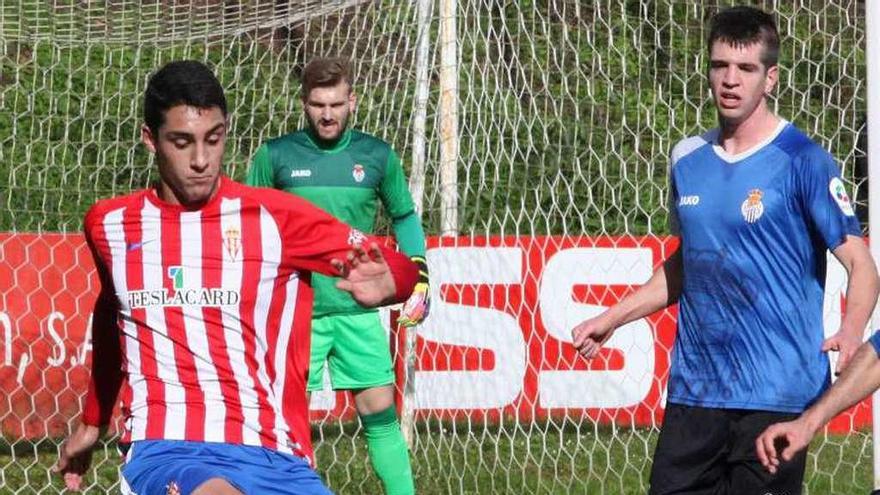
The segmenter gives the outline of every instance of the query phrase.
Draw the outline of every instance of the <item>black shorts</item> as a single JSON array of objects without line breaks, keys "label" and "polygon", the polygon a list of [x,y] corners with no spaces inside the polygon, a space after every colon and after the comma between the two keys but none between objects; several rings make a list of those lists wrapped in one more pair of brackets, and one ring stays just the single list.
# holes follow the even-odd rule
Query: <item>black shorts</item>
[{"label": "black shorts", "polygon": [[654,456],[649,491],[651,495],[683,494],[696,495],[796,495],[801,493],[806,459],[806,449],[798,454],[789,462],[782,462],[776,474],[772,475],[765,470],[756,456],[755,439],[771,424],[796,418],[798,414],[732,409],[718,409],[668,404]]}]

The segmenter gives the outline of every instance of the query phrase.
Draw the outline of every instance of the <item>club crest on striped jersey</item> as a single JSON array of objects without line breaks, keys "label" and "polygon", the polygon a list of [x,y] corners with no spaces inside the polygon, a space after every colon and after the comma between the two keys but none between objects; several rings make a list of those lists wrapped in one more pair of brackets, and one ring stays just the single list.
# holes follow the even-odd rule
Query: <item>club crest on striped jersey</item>
[{"label": "club crest on striped jersey", "polygon": [[834,200],[845,216],[854,216],[855,214],[852,202],[846,192],[846,188],[840,178],[834,176],[829,183],[829,190]]},{"label": "club crest on striped jersey", "polygon": [[749,192],[748,196],[741,206],[741,212],[747,223],[755,223],[762,215],[764,211],[764,206],[762,202],[763,192],[759,189],[753,189]]},{"label": "club crest on striped jersey", "polygon": [[225,230],[223,236],[223,243],[227,253],[232,261],[236,261],[241,249],[241,234],[238,228],[233,227]]},{"label": "club crest on striped jersey", "polygon": [[353,167],[352,175],[355,181],[359,183],[364,180],[366,174],[364,166],[360,164],[355,164]]}]

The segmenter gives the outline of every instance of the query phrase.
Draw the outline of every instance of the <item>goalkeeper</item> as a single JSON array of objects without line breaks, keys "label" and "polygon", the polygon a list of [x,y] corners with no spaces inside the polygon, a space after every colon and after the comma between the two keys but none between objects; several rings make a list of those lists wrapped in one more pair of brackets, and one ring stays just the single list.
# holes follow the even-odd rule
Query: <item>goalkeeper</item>
[{"label": "goalkeeper", "polygon": [[[411,297],[405,304],[398,322],[406,326],[415,326],[427,316],[429,306],[428,272],[425,260],[425,236],[411,196],[399,158],[389,144],[375,137],[349,128],[348,123],[357,102],[350,63],[343,58],[318,58],[308,63],[302,74],[301,95],[308,128],[267,141],[256,152],[245,181],[250,185],[277,188],[300,196],[363,232],[372,232],[376,223],[378,199],[392,220],[396,239],[400,247],[420,268],[420,279]],[[371,463],[388,494],[406,494],[415,493],[408,450],[403,438],[394,405],[394,376],[388,342],[377,311],[362,308],[346,293],[335,288],[335,279],[314,273],[312,279],[315,295],[308,391],[322,390],[325,360],[328,364],[333,390],[350,390],[353,394],[357,411],[364,426]]]}]

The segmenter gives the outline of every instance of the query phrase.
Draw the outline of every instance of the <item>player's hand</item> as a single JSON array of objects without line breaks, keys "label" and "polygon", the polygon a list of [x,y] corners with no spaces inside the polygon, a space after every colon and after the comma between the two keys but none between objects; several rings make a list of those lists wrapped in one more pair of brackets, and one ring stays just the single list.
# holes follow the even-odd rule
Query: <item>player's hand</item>
[{"label": "player's hand", "polygon": [[602,346],[611,336],[615,328],[608,321],[604,313],[602,315],[586,320],[575,326],[572,331],[573,345],[581,356],[589,360],[595,358]]},{"label": "player's hand", "polygon": [[427,283],[419,282],[414,287],[413,292],[404,305],[397,322],[406,327],[412,327],[421,323],[427,318],[430,308],[430,300],[429,298],[430,288]]},{"label": "player's hand", "polygon": [[74,432],[59,448],[58,459],[56,463],[52,468],[52,472],[62,476],[68,490],[79,491],[81,487],[82,477],[90,467],[93,448],[100,435],[100,429],[95,426],[80,424]]},{"label": "player's hand", "polygon": [[858,348],[862,343],[862,335],[857,333],[839,331],[824,341],[822,347],[823,352],[838,351],[838,357],[835,369],[835,374],[838,375],[845,369]]},{"label": "player's hand", "polygon": [[792,421],[774,424],[768,427],[755,441],[756,454],[763,467],[772,474],[776,473],[781,462],[788,462],[801,450],[807,447],[815,433],[802,418]]},{"label": "player's hand", "polygon": [[342,279],[337,282],[336,287],[350,293],[356,302],[365,307],[376,307],[393,298],[396,293],[396,286],[389,266],[383,256],[380,247],[375,243],[371,243],[366,251],[362,246],[355,246],[348,254],[345,261],[337,259],[331,260],[331,264],[337,271]]},{"label": "player's hand", "polygon": [[419,272],[419,277],[418,282],[415,286],[411,295],[405,303],[398,319],[398,323],[406,327],[412,327],[422,322],[427,318],[430,308],[430,296],[429,273],[427,263],[425,257],[420,255],[413,255],[410,259],[418,266]]}]

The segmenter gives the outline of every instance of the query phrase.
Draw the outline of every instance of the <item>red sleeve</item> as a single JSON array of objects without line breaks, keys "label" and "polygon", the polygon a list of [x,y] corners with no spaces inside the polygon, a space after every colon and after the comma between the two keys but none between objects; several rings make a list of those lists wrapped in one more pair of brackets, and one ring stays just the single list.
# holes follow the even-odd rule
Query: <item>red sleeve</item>
[{"label": "red sleeve", "polygon": [[409,257],[397,252],[382,247],[383,255],[387,262],[394,278],[396,291],[394,303],[406,301],[412,293],[415,286],[419,279],[419,267]]},{"label": "red sleeve", "polygon": [[[346,224],[301,198],[284,193],[286,205],[284,212],[287,218],[281,219],[281,224],[284,248],[284,257],[298,269],[317,272],[327,275],[338,276],[337,272],[330,263],[333,258],[344,260],[349,251],[356,245],[368,246],[372,241],[382,246],[383,241],[368,237],[356,229]],[[382,247],[382,251],[394,278],[396,292],[394,302],[404,302],[411,293],[418,279],[418,267],[407,256],[387,248]]]},{"label": "red sleeve", "polygon": [[85,424],[95,426],[105,426],[109,423],[123,379],[121,347],[117,321],[118,309],[111,278],[99,255],[89,234],[89,219],[87,215],[86,226],[86,239],[93,256],[101,284],[101,290],[94,306],[91,331],[92,347],[92,364],[88,390],[81,420]]}]

